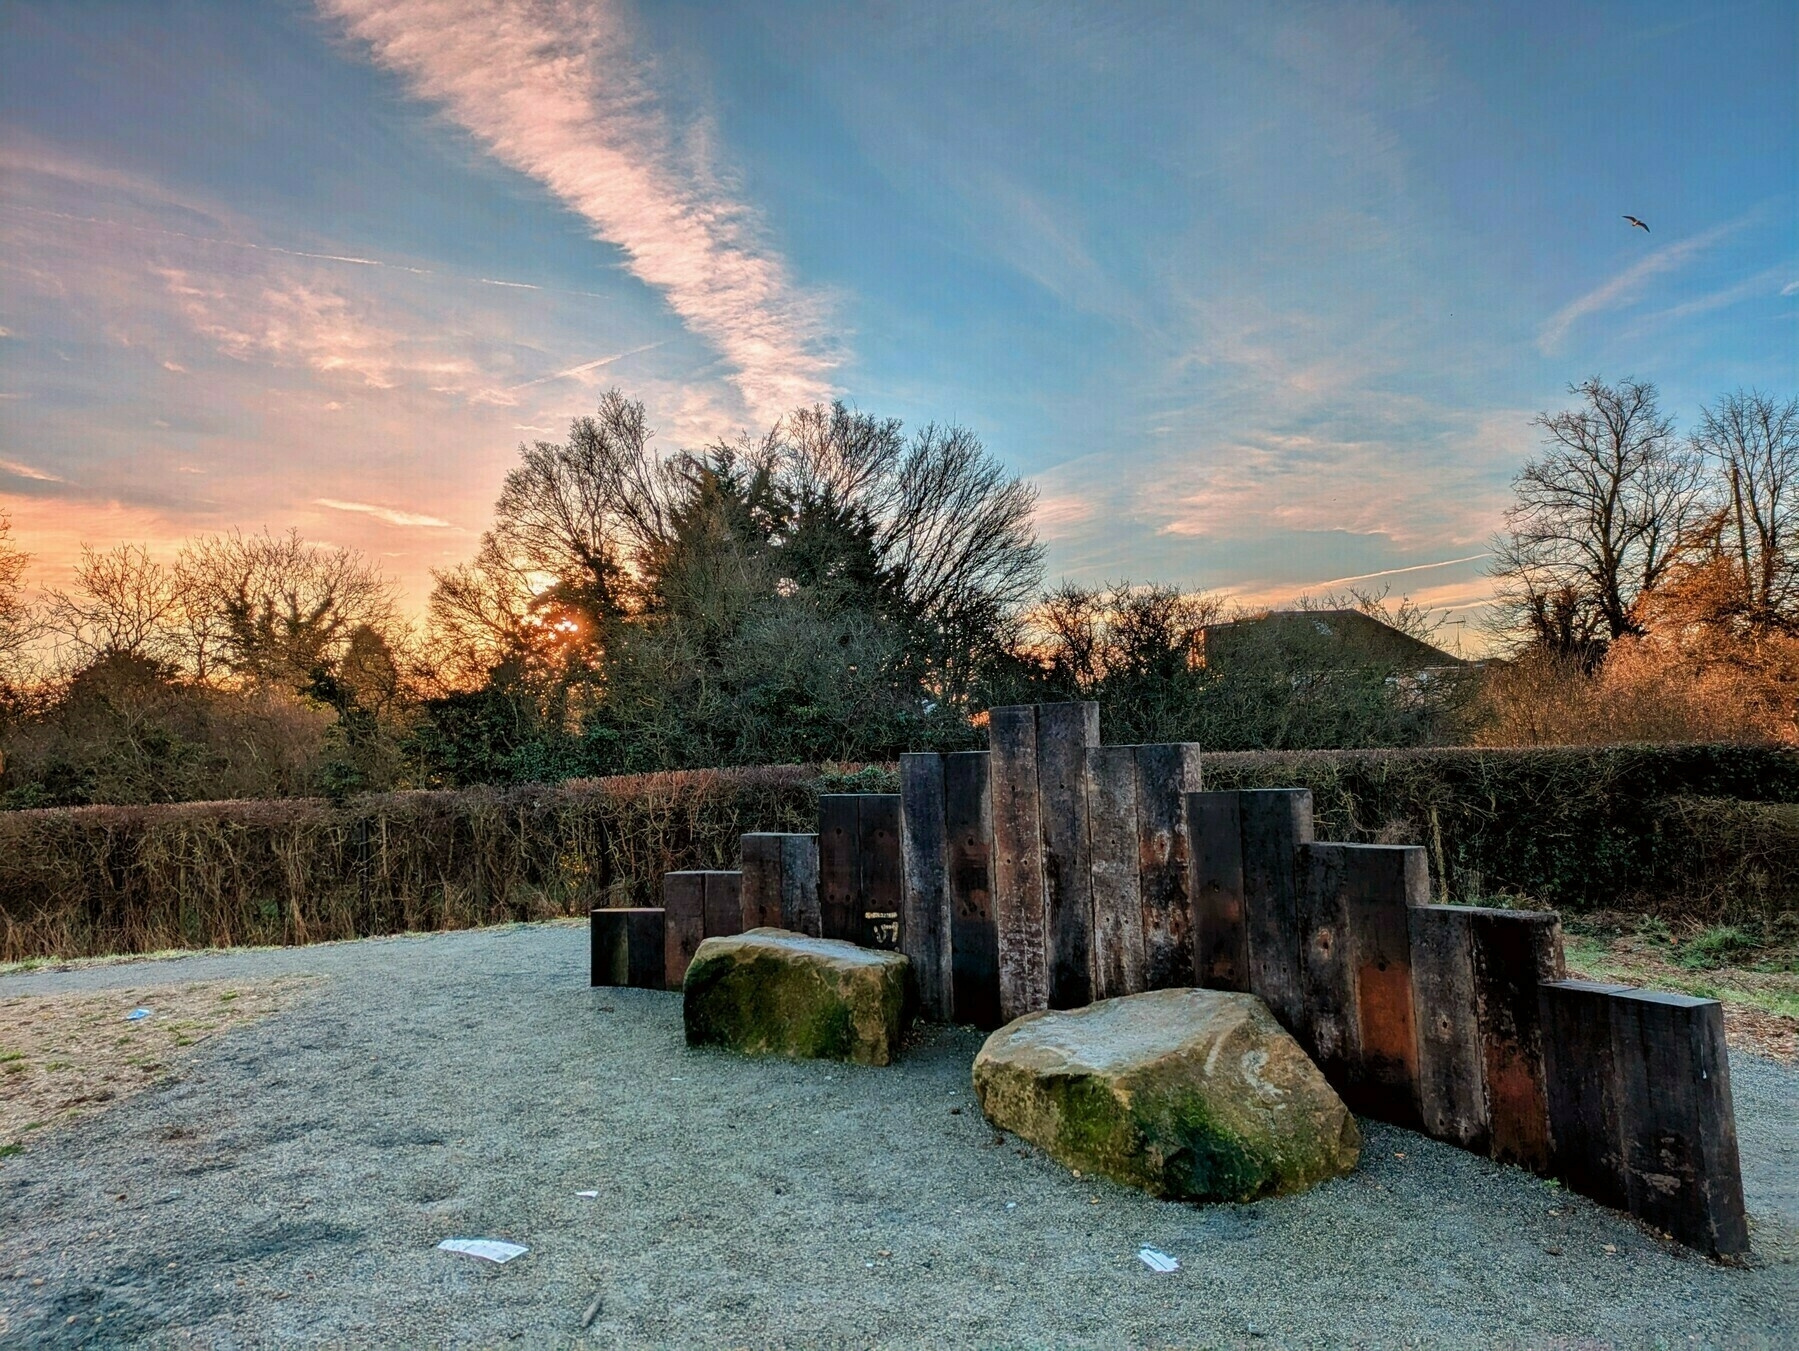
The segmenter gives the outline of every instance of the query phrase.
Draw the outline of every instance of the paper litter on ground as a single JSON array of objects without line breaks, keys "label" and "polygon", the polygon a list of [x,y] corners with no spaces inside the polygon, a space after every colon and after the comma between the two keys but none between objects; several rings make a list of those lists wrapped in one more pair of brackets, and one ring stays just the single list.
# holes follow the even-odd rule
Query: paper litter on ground
[{"label": "paper litter on ground", "polygon": [[1152,1247],[1145,1246],[1138,1250],[1138,1258],[1153,1270],[1165,1273],[1178,1270],[1180,1265],[1177,1259]]},{"label": "paper litter on ground", "polygon": [[444,1240],[437,1245],[439,1250],[464,1254],[502,1264],[529,1252],[528,1247],[500,1240],[484,1239],[466,1239],[455,1238]]},{"label": "paper litter on ground", "polygon": [[140,1021],[150,1016],[152,1012],[151,1008],[143,1007],[139,1007],[134,1009],[125,1016],[125,1020],[130,1021]]}]

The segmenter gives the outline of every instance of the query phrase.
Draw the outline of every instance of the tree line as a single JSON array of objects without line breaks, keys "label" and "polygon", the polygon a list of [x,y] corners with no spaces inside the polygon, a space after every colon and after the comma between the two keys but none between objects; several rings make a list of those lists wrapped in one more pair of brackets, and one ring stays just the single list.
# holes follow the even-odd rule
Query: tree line
[{"label": "tree line", "polygon": [[[1192,739],[1219,750],[1402,745],[1468,741],[1791,735],[1799,586],[1795,555],[1799,404],[1748,392],[1722,398],[1684,439],[1658,408],[1652,385],[1590,381],[1574,388],[1578,407],[1538,418],[1546,449],[1521,472],[1495,564],[1502,664],[1418,673],[1416,656],[1345,656],[1329,625],[1238,626],[1229,664],[1206,660],[1206,631],[1246,616],[1213,594],[1157,585],[1045,586],[1033,489],[1002,466],[966,427],[931,425],[915,429],[838,404],[799,409],[765,434],[661,454],[642,405],[613,390],[560,441],[522,445],[473,558],[438,573],[422,620],[408,620],[389,581],[360,553],[266,532],[195,538],[168,564],[134,544],[83,550],[70,586],[27,599],[27,560],[0,529],[0,657],[6,806],[326,794],[735,764],[885,761],[903,750],[980,745],[982,712],[994,704],[1077,697],[1103,701],[1110,741]],[[1379,593],[1299,600],[1319,617],[1351,609],[1429,642],[1444,618]]]}]

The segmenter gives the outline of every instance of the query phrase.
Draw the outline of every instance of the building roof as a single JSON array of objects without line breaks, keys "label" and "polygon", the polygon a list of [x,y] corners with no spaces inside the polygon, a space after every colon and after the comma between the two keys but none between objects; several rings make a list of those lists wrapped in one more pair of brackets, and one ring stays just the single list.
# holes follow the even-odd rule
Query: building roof
[{"label": "building roof", "polygon": [[1315,663],[1318,668],[1377,667],[1398,672],[1465,665],[1464,660],[1354,609],[1271,611],[1255,617],[1208,626],[1203,633],[1204,660],[1208,666],[1218,666],[1258,652],[1279,651],[1289,659]]}]

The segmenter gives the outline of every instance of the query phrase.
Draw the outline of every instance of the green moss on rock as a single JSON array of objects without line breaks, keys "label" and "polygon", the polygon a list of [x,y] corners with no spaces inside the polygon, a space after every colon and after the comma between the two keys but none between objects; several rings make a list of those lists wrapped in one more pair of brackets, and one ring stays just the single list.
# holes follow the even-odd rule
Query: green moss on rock
[{"label": "green moss on rock", "polygon": [[975,1058],[974,1086],[989,1120],[1028,1139],[1064,1164],[1169,1198],[1242,1201],[1301,1190],[1354,1169],[1361,1141],[1354,1119],[1311,1061],[1256,997],[1227,992],[1179,988],[1105,1001],[1077,1010],[1028,1014],[994,1033]]},{"label": "green moss on rock", "polygon": [[684,982],[684,1016],[688,1044],[725,1046],[747,1054],[847,1060],[876,1066],[891,1063],[903,1031],[908,961],[903,955],[771,928],[758,928],[736,936],[706,939],[695,953]]}]

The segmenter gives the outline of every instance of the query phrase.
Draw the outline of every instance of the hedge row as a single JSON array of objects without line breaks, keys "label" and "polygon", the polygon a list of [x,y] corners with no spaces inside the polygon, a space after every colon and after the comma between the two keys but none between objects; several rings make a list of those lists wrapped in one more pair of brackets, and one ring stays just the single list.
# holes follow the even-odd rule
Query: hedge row
[{"label": "hedge row", "polygon": [[[892,770],[872,765],[850,777],[805,766],[684,772],[511,788],[373,795],[338,807],[319,800],[272,800],[132,808],[94,807],[0,813],[0,961],[234,944],[296,943],[583,913],[593,905],[653,903],[661,873],[673,868],[734,866],[742,831],[812,829],[820,790],[892,789]],[[1519,897],[1568,909],[1627,907],[1683,912],[1708,922],[1773,921],[1799,904],[1799,751],[1746,747],[1629,747],[1617,748],[1215,754],[1204,760],[1207,788],[1301,786],[1313,789],[1318,838],[1424,844],[1438,893],[1456,899]]]}]

